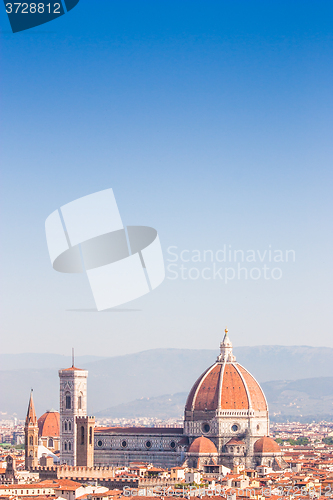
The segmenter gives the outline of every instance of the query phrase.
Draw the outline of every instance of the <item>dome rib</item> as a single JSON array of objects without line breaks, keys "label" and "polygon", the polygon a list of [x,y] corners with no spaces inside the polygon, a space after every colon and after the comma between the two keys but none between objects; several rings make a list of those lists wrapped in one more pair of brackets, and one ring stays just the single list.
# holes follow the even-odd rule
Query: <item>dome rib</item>
[{"label": "dome rib", "polygon": [[[201,379],[194,396],[193,401],[192,408],[194,408],[198,405],[200,407],[195,409],[204,411],[205,409],[210,410],[215,410],[217,406],[218,400],[218,391],[216,390],[219,384],[217,383],[220,377],[221,365],[216,363],[208,369],[206,373]],[[197,401],[197,397],[200,392],[200,401]],[[207,389],[205,385],[202,384],[207,383]]]},{"label": "dome rib", "polygon": [[206,370],[196,381],[189,394],[185,408],[188,411],[195,411],[236,410],[244,410],[267,411],[268,407],[266,399],[260,386],[253,376],[243,367],[237,363],[231,362],[217,362]]},{"label": "dome rib", "polygon": [[192,387],[188,396],[185,407],[185,410],[193,411],[194,407],[195,396],[199,385],[202,380],[206,374],[214,365],[212,365],[203,372],[198,378]]},{"label": "dome rib", "polygon": [[236,362],[236,358],[232,353],[232,344],[228,336],[228,331],[226,328],[224,338],[220,346],[221,351],[216,362],[207,369],[197,380],[190,391],[185,407],[185,411],[196,411],[200,412],[204,411],[229,410],[244,410],[253,413],[253,411],[264,412],[268,413],[268,407],[266,398],[259,384],[253,376],[244,368]]},{"label": "dome rib", "polygon": [[225,368],[225,363],[223,363],[220,373],[219,383],[218,398],[218,408],[220,411],[221,407],[222,396],[223,380]]},{"label": "dome rib", "polygon": [[238,365],[239,369],[243,375],[246,385],[249,389],[251,395],[252,405],[252,409],[260,411],[268,411],[268,406],[266,398],[259,384],[255,378],[242,366]]},{"label": "dome rib", "polygon": [[234,366],[236,370],[240,376],[244,385],[246,392],[248,400],[248,405],[249,409],[252,409],[252,402],[250,392],[247,384],[239,368],[240,365],[235,364]]},{"label": "dome rib", "polygon": [[228,363],[225,368],[222,386],[221,403],[221,409],[244,410],[249,410],[249,402],[247,394],[244,383],[240,375],[236,369],[234,363]]}]

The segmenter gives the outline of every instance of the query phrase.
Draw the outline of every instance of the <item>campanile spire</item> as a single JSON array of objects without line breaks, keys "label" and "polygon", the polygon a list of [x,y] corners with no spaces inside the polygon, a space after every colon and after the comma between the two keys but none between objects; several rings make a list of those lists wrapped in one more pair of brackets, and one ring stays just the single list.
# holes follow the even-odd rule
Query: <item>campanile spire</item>
[{"label": "campanile spire", "polygon": [[29,402],[25,424],[25,466],[26,470],[33,468],[38,466],[38,426],[36,414],[33,399],[33,391],[31,390]]},{"label": "campanile spire", "polygon": [[31,389],[29,402],[26,419],[26,425],[32,424],[33,425],[37,424],[37,421],[35,409],[33,399],[33,389]]}]

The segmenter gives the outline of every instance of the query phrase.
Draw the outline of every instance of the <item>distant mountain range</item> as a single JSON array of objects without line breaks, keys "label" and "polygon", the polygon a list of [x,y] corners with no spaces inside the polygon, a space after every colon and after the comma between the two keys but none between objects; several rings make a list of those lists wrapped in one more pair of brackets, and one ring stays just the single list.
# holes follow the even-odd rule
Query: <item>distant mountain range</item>
[{"label": "distant mountain range", "polygon": [[[324,419],[333,420],[333,377],[317,377],[319,378],[304,379],[293,381],[277,381],[263,382],[261,385],[264,391],[269,404],[270,416],[272,421],[286,421],[286,419],[302,419],[300,420]],[[120,404],[97,413],[95,417],[100,418],[106,417],[116,418],[153,417],[163,419],[182,417],[188,392],[180,392],[182,393],[171,394],[150,398],[144,398],[129,402]]]},{"label": "distant mountain range", "polygon": [[163,420],[172,419],[177,419],[182,417],[184,412],[184,407],[187,396],[187,392],[182,392],[180,393],[164,395],[151,398],[144,398],[135,400],[127,403],[123,403],[96,413],[96,418],[101,418],[105,417],[112,418],[140,418],[144,417],[151,418],[158,418]]},{"label": "distant mountain range", "polygon": [[[195,381],[202,372],[215,361],[218,352],[214,350],[168,349],[155,349],[133,354],[108,358],[94,356],[76,357],[75,365],[89,370],[88,385],[89,414],[104,413],[106,408],[122,410],[118,405],[130,404],[134,412],[144,408],[143,403],[134,409],[133,402],[150,398],[157,411],[166,395],[173,394],[172,401],[169,405],[171,413],[176,411],[177,406],[182,406],[188,392]],[[333,348],[297,346],[256,346],[233,348],[238,361],[246,367],[260,382],[267,396],[272,414],[289,411],[288,415],[296,415],[299,409],[304,407],[307,412],[317,408],[319,413],[325,410],[329,414],[333,413],[330,407],[330,395],[333,391]],[[47,409],[59,407],[59,386],[57,370],[71,365],[70,357],[47,354],[26,354],[10,355],[2,354],[0,358],[0,412],[10,414],[16,413],[22,419],[26,412],[30,388],[33,387],[36,410],[39,416]],[[312,399],[320,396],[322,403],[314,405]],[[309,383],[298,379],[312,379]],[[159,402],[153,399],[163,397]],[[147,404],[146,411],[152,411]],[[298,393],[308,394],[308,398]],[[186,396],[178,396],[182,392]]]}]

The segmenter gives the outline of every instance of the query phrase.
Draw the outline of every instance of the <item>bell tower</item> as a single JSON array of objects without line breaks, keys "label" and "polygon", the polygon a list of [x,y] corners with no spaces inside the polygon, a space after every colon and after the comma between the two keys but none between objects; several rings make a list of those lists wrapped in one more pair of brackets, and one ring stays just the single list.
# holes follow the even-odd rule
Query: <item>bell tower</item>
[{"label": "bell tower", "polygon": [[29,404],[25,424],[25,469],[28,470],[38,466],[38,427],[36,415],[34,406],[33,397],[33,392],[31,389]]},{"label": "bell tower", "polygon": [[59,370],[60,386],[60,462],[73,466],[77,466],[77,432],[76,417],[86,417],[87,413],[87,383],[88,371],[74,367],[74,360],[71,368]]}]

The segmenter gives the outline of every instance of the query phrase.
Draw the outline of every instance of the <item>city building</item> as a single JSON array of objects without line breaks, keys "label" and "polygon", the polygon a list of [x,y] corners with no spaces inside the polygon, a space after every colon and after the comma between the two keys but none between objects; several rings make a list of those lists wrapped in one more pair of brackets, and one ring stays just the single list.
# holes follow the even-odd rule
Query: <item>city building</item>
[{"label": "city building", "polygon": [[165,467],[173,467],[185,463],[190,467],[214,466],[218,468],[222,466],[232,468],[241,464],[247,467],[254,467],[260,465],[267,465],[276,469],[284,467],[281,450],[275,441],[269,437],[269,417],[267,401],[259,384],[249,372],[237,362],[232,350],[232,345],[226,328],[224,338],[220,345],[220,352],[215,363],[208,368],[197,380],[190,391],[185,407],[184,428],[156,428],[138,427],[134,428],[96,427],[95,432],[95,465],[113,465],[128,464],[134,461],[146,461]]},{"label": "city building", "polygon": [[[237,362],[232,350],[227,328],[216,360],[196,381],[189,393],[185,407],[183,427],[95,427],[94,417],[87,416],[87,371],[73,366],[59,371],[60,383],[60,417],[57,421],[56,412],[48,412],[40,418],[40,435],[54,446],[60,433],[60,464],[71,466],[94,467],[127,466],[133,462],[143,462],[166,468],[183,466],[201,470],[206,473],[222,473],[225,468],[233,469],[239,466],[250,468],[265,466],[278,471],[286,467],[280,447],[269,435],[269,417],[267,401],[261,387],[251,374]],[[38,428],[31,395],[26,426],[26,446],[27,466],[37,466],[34,445]],[[55,422],[59,422],[59,431]]]}]

